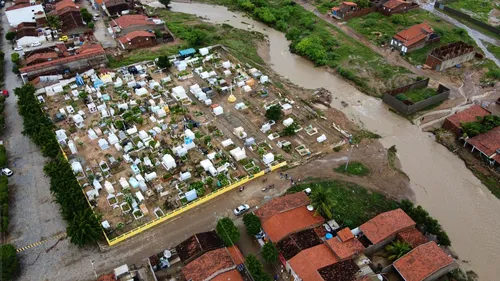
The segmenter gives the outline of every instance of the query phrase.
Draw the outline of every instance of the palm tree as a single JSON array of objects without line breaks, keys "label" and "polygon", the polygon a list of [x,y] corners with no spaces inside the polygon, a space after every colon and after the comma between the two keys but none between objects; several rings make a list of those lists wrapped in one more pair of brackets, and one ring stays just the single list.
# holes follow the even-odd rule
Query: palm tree
[{"label": "palm tree", "polygon": [[392,262],[400,258],[406,254],[411,251],[412,247],[406,242],[401,240],[397,240],[386,246],[385,250],[388,252],[389,256],[388,255],[388,260]]},{"label": "palm tree", "polygon": [[330,194],[330,191],[324,188],[318,188],[313,191],[311,195],[311,205],[314,207],[315,211],[315,215],[320,214],[324,217],[328,219],[332,219],[333,216],[332,209],[336,204],[334,197]]},{"label": "palm tree", "polygon": [[102,231],[101,227],[99,223],[99,219],[93,212],[89,207],[83,211],[76,213],[73,219],[69,224],[67,228],[67,233],[70,238],[71,243],[81,247],[87,244],[93,243],[102,237]]}]

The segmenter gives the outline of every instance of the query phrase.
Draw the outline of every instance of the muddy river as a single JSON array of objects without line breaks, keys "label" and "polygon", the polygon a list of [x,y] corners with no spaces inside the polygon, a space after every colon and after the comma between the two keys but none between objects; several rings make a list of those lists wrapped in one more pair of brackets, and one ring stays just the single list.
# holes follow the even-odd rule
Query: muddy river
[{"label": "muddy river", "polygon": [[[194,3],[172,3],[172,11],[195,14],[215,23],[227,23],[238,28],[258,31],[268,36],[270,44],[270,62],[275,71],[295,84],[307,88],[313,89],[323,87],[331,91],[338,99],[333,100],[332,106],[343,111],[350,119],[362,126],[383,136],[381,141],[386,148],[396,145],[403,170],[409,175],[416,202],[426,208],[431,215],[438,219],[451,238],[454,251],[458,254],[462,264],[470,266],[484,281],[498,281],[500,276],[500,200],[496,199],[486,187],[467,169],[462,161],[444,147],[435,142],[431,134],[422,132],[417,126],[410,124],[407,120],[389,112],[387,107],[379,100],[363,94],[343,80],[319,68],[315,68],[309,61],[288,52],[288,42],[283,34],[242,15],[228,11],[225,7]],[[343,99],[350,105],[344,109],[340,103]]]}]

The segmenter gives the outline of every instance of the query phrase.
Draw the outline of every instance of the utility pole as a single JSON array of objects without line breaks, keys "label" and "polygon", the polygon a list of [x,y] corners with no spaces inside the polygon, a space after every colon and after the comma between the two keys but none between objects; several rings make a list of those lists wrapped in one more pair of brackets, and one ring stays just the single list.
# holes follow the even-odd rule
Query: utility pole
[{"label": "utility pole", "polygon": [[347,161],[345,167],[344,171],[345,170],[346,171],[348,167],[350,160],[350,158],[352,154],[354,146],[354,144],[352,144],[352,136],[350,136],[349,139],[349,143],[351,144],[351,148],[349,152]]},{"label": "utility pole", "polygon": [[94,265],[94,261],[92,260],[90,260],[90,262],[92,266],[92,267],[96,280],[98,279],[98,276],[95,270]]}]

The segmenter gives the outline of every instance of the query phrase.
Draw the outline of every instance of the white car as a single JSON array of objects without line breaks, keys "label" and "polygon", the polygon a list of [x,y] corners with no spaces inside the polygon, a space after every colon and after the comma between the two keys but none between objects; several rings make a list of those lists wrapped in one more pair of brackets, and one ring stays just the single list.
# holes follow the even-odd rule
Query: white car
[{"label": "white car", "polygon": [[95,17],[94,15],[93,19],[94,21],[98,21],[98,17]]},{"label": "white car", "polygon": [[241,205],[235,209],[233,211],[236,216],[240,215],[245,212],[249,210],[250,210],[250,206],[247,204],[243,204],[245,205]]},{"label": "white car", "polygon": [[43,45],[39,42],[35,42],[33,43],[29,46],[34,47],[40,46]]},{"label": "white car", "polygon": [[22,51],[23,49],[23,47],[21,46],[17,46],[19,47],[15,47],[14,50],[15,51]]},{"label": "white car", "polygon": [[3,174],[9,177],[13,175],[13,172],[8,168],[4,168],[1,170],[2,174]]}]

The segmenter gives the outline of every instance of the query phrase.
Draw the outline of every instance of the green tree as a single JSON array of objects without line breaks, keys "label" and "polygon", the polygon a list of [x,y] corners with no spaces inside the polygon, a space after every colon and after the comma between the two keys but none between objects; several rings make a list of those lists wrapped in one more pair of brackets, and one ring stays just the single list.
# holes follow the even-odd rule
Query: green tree
[{"label": "green tree", "polygon": [[168,57],[169,56],[163,55],[165,56],[159,56],[157,62],[156,60],[156,65],[161,68],[170,68],[172,64],[171,63]]},{"label": "green tree", "polygon": [[277,262],[278,260],[279,254],[278,250],[274,244],[275,243],[270,242],[266,242],[262,248],[262,255],[265,261],[272,264]]},{"label": "green tree", "polygon": [[336,203],[333,196],[330,193],[327,189],[323,188],[316,188],[318,189],[314,189],[310,197],[311,199],[311,205],[314,207],[315,211],[315,215],[320,214],[327,219],[332,219],[333,215],[332,210]]},{"label": "green tree", "polygon": [[251,275],[254,281],[271,281],[272,279],[270,275],[266,273],[264,269],[262,264],[260,262],[254,255],[251,254],[246,257],[245,264],[248,271]]},{"label": "green tree", "polygon": [[13,41],[16,37],[17,33],[16,35],[16,32],[12,31],[10,31],[6,33],[5,38],[10,41]]},{"label": "green tree", "polygon": [[218,235],[222,240],[226,246],[231,246],[235,244],[240,238],[240,234],[238,229],[234,224],[232,220],[227,217],[225,217],[219,220],[218,221],[216,227],[216,231]]},{"label": "green tree", "polygon": [[154,31],[155,37],[159,39],[163,38],[163,33],[159,30],[158,29]]},{"label": "green tree", "polygon": [[325,65],[328,56],[321,39],[315,36],[313,37],[305,37],[295,46],[295,50],[297,54],[304,56],[308,58],[312,61],[318,66]]},{"label": "green tree", "polygon": [[167,7],[168,9],[171,2],[171,0],[159,0],[161,4],[165,5],[166,9]]},{"label": "green tree", "polygon": [[190,44],[194,46],[198,46],[204,44],[205,40],[207,39],[208,35],[205,31],[198,29],[192,29],[187,35],[186,39]]},{"label": "green tree", "polygon": [[274,105],[272,106],[266,110],[265,117],[270,120],[277,121],[278,121],[282,118],[283,114],[283,113],[280,106],[278,105]]},{"label": "green tree", "polygon": [[401,240],[396,240],[390,244],[385,247],[385,249],[388,253],[388,260],[392,262],[400,258],[412,250],[411,246],[406,242]]},{"label": "green tree", "polygon": [[87,26],[88,28],[93,30],[95,26],[96,25],[92,22],[88,23]]},{"label": "green tree", "polygon": [[61,28],[62,24],[58,16],[50,15],[48,15],[46,19],[47,19],[47,25],[53,29],[57,30]]},{"label": "green tree", "polygon": [[10,244],[0,245],[0,260],[1,280],[9,281],[14,279],[19,270],[19,263],[16,251],[16,248]]},{"label": "green tree", "polygon": [[93,17],[91,13],[85,8],[81,8],[80,11],[82,19],[82,20],[88,24],[92,22]]},{"label": "green tree", "polygon": [[284,128],[283,133],[284,136],[292,136],[296,134],[296,132],[295,132],[299,127],[297,123],[295,122],[294,122],[288,126]]},{"label": "green tree", "polygon": [[13,63],[17,65],[18,63],[19,65],[20,57],[19,53],[12,53],[11,55],[11,59]]},{"label": "green tree", "polygon": [[371,4],[370,0],[356,0],[356,2],[359,8],[368,8],[372,5]]},{"label": "green tree", "polygon": [[252,2],[248,0],[246,0],[240,1],[242,0],[238,1],[238,5],[244,10],[249,12],[253,12],[254,8],[255,10],[255,6]]},{"label": "green tree", "polygon": [[271,9],[267,7],[259,7],[261,8],[256,8],[254,11],[255,16],[263,22],[269,25],[270,25],[274,24],[277,20]]},{"label": "green tree", "polygon": [[253,236],[258,234],[261,230],[261,223],[260,219],[254,214],[252,213],[248,213],[243,216],[243,221],[246,228],[248,234]]},{"label": "green tree", "polygon": [[7,157],[6,150],[4,145],[0,145],[0,167],[6,167],[7,165]]},{"label": "green tree", "polygon": [[102,237],[102,229],[100,225],[99,220],[90,208],[88,208],[83,211],[76,213],[72,221],[69,222],[67,229],[67,233],[70,238],[71,243],[81,247],[82,246],[95,242]]}]

